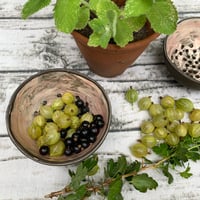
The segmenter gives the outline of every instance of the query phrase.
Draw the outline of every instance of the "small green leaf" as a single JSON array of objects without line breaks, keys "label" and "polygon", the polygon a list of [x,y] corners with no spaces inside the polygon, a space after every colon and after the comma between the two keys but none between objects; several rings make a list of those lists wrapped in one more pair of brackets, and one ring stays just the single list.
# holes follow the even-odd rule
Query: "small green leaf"
[{"label": "small green leaf", "polygon": [[132,17],[124,19],[128,25],[132,30],[132,32],[136,32],[140,30],[145,24],[147,20],[145,16],[146,15],[141,15],[143,16],[133,17]]},{"label": "small green leaf", "polygon": [[116,33],[116,28],[118,15],[116,11],[114,10],[108,10],[107,13],[108,22],[110,27],[110,29],[112,32],[112,37],[115,37]]},{"label": "small green leaf", "polygon": [[93,155],[93,156],[88,158],[82,162],[84,167],[86,167],[88,172],[87,173],[88,176],[92,176],[92,175],[96,174],[99,169],[98,162],[98,157],[97,155]]},{"label": "small green leaf", "polygon": [[152,150],[158,155],[163,156],[161,157],[166,157],[170,155],[170,151],[169,146],[165,143],[160,143],[162,144],[153,147]]},{"label": "small green leaf", "polygon": [[146,192],[147,190],[148,189],[153,190],[151,189],[156,189],[158,185],[158,184],[153,178],[148,176],[148,174],[144,173],[142,174],[140,174],[133,177],[131,182],[135,188],[141,192]]},{"label": "small green leaf", "polygon": [[200,160],[200,154],[198,152],[190,151],[192,152],[189,151],[187,155],[188,159],[190,159],[194,161]]},{"label": "small green leaf", "polygon": [[81,181],[84,180],[87,174],[87,172],[88,172],[86,167],[85,166],[84,168],[82,163],[77,167],[76,172],[74,176],[72,176],[71,180],[71,184],[70,184],[73,189],[76,190],[80,187]]},{"label": "small green leaf", "polygon": [[68,0],[57,0],[54,11],[55,24],[56,24],[57,29],[63,32],[67,33],[71,33],[75,28],[77,24],[79,16],[80,6],[81,0],[72,0],[74,1]]},{"label": "small green leaf", "polygon": [[52,0],[28,0],[26,4],[23,6],[22,13],[22,18],[25,19],[26,19],[31,15],[35,13],[45,7],[49,5],[51,1]]},{"label": "small green leaf", "polygon": [[87,194],[87,189],[86,185],[82,185],[78,188],[72,193],[71,193],[66,196],[61,196],[57,199],[60,200],[83,200],[84,198]]},{"label": "small green leaf", "polygon": [[127,162],[125,156],[120,156],[116,162],[112,159],[110,159],[107,163],[107,172],[108,176],[114,178],[118,176],[119,175],[123,175],[125,173],[127,165]]},{"label": "small green leaf", "polygon": [[87,24],[89,20],[90,16],[90,12],[89,8],[85,6],[81,6],[78,14],[78,21],[76,25],[76,29],[80,29],[79,30],[84,28]]},{"label": "small green leaf", "polygon": [[133,162],[127,165],[126,172],[124,173],[128,174],[132,172],[139,172],[139,171],[141,167],[141,163],[140,162],[136,160],[136,161]]},{"label": "small green leaf", "polygon": [[184,170],[186,171],[180,172],[181,177],[186,178],[186,179],[192,176],[193,174],[188,172],[190,172],[190,167],[189,166]]},{"label": "small green leaf", "polygon": [[106,22],[102,21],[101,20],[96,18],[96,19],[91,20],[89,24],[93,31],[89,38],[88,45],[91,46],[95,47],[100,46],[103,48],[106,48],[110,40],[111,36],[110,26],[104,23]]},{"label": "small green leaf", "polygon": [[113,1],[107,0],[90,0],[89,3],[91,10],[94,10],[99,19],[104,18],[106,18],[107,14],[107,11],[111,10],[112,11],[117,12],[118,14],[120,13],[120,9],[119,8]]},{"label": "small green leaf", "polygon": [[128,43],[128,42],[133,41],[133,30],[131,28],[125,21],[118,19],[116,26],[116,33],[114,37],[114,40],[118,46],[123,47]]},{"label": "small green leaf", "polygon": [[134,17],[138,16],[143,15],[150,9],[153,3],[153,0],[127,0],[125,6],[124,13],[126,17]]},{"label": "small green leaf", "polygon": [[169,171],[169,165],[168,164],[163,166],[162,167],[162,171],[164,175],[168,178],[168,184],[171,184],[173,181],[173,177],[171,173]]},{"label": "small green leaf", "polygon": [[188,151],[187,148],[181,147],[182,146],[177,146],[176,153],[175,154],[176,158],[183,161],[183,162],[187,162],[188,160],[187,155]]},{"label": "small green leaf", "polygon": [[121,195],[122,186],[123,184],[121,179],[119,178],[117,179],[116,179],[111,183],[109,187],[107,199],[110,200],[123,200],[122,193]]},{"label": "small green leaf", "polygon": [[149,9],[146,15],[151,24],[151,26],[154,30],[156,32],[165,34],[169,34],[173,33],[176,29],[178,17],[177,11],[171,0],[161,0],[159,1],[155,1],[151,8],[152,9]]}]

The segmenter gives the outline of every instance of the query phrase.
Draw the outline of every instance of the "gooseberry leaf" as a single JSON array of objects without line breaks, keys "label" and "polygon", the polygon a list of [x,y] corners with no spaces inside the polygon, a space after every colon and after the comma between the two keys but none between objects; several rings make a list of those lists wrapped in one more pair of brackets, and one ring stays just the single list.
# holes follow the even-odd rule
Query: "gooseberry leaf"
[{"label": "gooseberry leaf", "polygon": [[107,176],[113,178],[117,177],[119,175],[123,175],[126,171],[127,165],[127,161],[125,157],[126,156],[120,156],[117,161],[115,161],[112,159],[109,160],[107,164],[107,168],[106,173]]},{"label": "gooseberry leaf", "polygon": [[57,0],[54,11],[54,15],[56,27],[59,30],[66,33],[71,33],[76,27],[78,20],[81,7],[80,6],[81,0]]},{"label": "gooseberry leaf", "polygon": [[94,156],[87,159],[82,162],[84,167],[86,167],[88,172],[87,173],[88,176],[92,176],[97,173],[98,169],[99,171],[98,161],[98,157],[99,156],[95,155]]},{"label": "gooseberry leaf", "polygon": [[31,15],[35,13],[45,7],[49,5],[51,1],[52,0],[29,0],[29,2],[28,0],[24,6],[23,5],[22,14],[22,18],[25,19],[26,19]]},{"label": "gooseberry leaf", "polygon": [[164,175],[165,176],[168,178],[168,184],[171,184],[173,181],[174,180],[172,175],[169,171],[169,164],[165,164],[167,165],[163,165],[161,168]]},{"label": "gooseberry leaf", "polygon": [[160,33],[169,34],[173,33],[176,29],[177,21],[178,19],[178,15],[175,7],[171,1],[172,0],[158,0],[160,1],[155,1],[152,6],[147,12],[146,15],[151,24],[151,26],[154,30],[156,32]]},{"label": "gooseberry leaf", "polygon": [[190,168],[188,165],[187,168],[182,172],[180,172],[181,177],[186,178],[186,179],[192,176],[194,174],[190,173]]},{"label": "gooseberry leaf", "polygon": [[123,184],[121,179],[119,178],[117,179],[115,179],[109,186],[109,188],[107,198],[109,200],[123,200],[122,193],[121,195],[122,186]]},{"label": "gooseberry leaf", "polygon": [[150,9],[153,3],[153,0],[127,0],[125,5],[124,12],[125,16],[128,17],[133,17],[143,15]]},{"label": "gooseberry leaf", "polygon": [[166,144],[166,143],[162,143],[158,145],[153,147],[152,150],[158,155],[163,156],[161,157],[166,157],[170,155],[170,152],[169,145]]},{"label": "gooseberry leaf", "polygon": [[84,167],[82,163],[77,167],[76,172],[71,178],[71,184],[70,184],[73,189],[76,190],[80,187],[81,181],[84,180],[87,174],[87,172],[88,172],[86,167]]},{"label": "gooseberry leaf", "polygon": [[75,192],[68,195],[64,197],[65,196],[61,196],[57,199],[60,200],[80,200],[84,199],[85,196],[87,192],[87,188],[86,185],[81,185]]},{"label": "gooseberry leaf", "polygon": [[139,174],[135,176],[134,175],[131,181],[131,182],[135,188],[141,192],[146,192],[147,190],[148,189],[153,190],[151,189],[156,189],[158,185],[158,184],[153,178],[148,176],[148,174],[144,173],[143,174]]}]

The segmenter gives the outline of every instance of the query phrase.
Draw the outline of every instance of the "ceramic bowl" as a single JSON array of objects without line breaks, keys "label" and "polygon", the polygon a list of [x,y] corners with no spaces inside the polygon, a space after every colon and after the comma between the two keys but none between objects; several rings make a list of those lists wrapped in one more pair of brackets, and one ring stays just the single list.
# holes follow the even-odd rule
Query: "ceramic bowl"
[{"label": "ceramic bowl", "polygon": [[[19,150],[29,158],[40,163],[50,165],[64,165],[73,164],[82,161],[97,150],[105,139],[109,129],[111,114],[111,109],[109,100],[103,88],[96,82],[90,78],[77,72],[61,69],[55,69],[38,73],[29,78],[18,87],[12,96],[7,109],[6,115],[7,127],[10,138]],[[79,153],[76,153],[69,156],[64,155],[52,157],[47,155],[42,155],[40,154],[35,140],[31,139],[27,132],[29,126],[33,120],[34,112],[38,110],[42,103],[45,101],[50,104],[56,98],[57,94],[62,94],[66,92],[70,92],[79,97],[85,102],[88,102],[89,107],[91,114],[102,114],[105,123],[103,127],[100,131],[95,142],[90,144],[90,146],[86,148]]]},{"label": "ceramic bowl", "polygon": [[177,30],[172,34],[166,37],[164,41],[164,55],[165,61],[169,70],[176,80],[182,84],[182,85],[194,88],[200,89],[200,27],[200,17],[193,18],[188,18],[181,21],[177,24]]}]

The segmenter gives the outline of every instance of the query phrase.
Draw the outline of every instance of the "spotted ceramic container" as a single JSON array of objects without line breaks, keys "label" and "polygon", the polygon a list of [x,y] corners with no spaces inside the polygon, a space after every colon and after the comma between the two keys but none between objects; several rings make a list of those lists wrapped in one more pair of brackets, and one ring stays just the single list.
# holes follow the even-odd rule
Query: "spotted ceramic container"
[{"label": "spotted ceramic container", "polygon": [[[33,160],[43,164],[54,165],[66,165],[75,163],[81,161],[96,151],[100,146],[104,140],[109,130],[110,122],[111,110],[109,100],[103,88],[96,82],[88,77],[76,72],[70,71],[68,70],[56,69],[42,72],[34,75],[20,85],[14,93],[11,99],[7,109],[6,115],[7,127],[10,138],[20,151]],[[96,142],[92,144],[87,148],[81,151],[81,153],[70,155],[72,156],[65,156],[53,157],[40,155],[35,141],[30,138],[27,132],[28,127],[32,121],[34,112],[38,110],[42,102],[46,101],[50,104],[54,98],[55,99],[57,94],[62,94],[67,91],[72,93],[76,96],[78,96],[86,102],[88,102],[90,110],[93,114],[100,114],[104,117],[105,124],[98,135]]]},{"label": "spotted ceramic container", "polygon": [[182,20],[178,23],[176,31],[172,34],[167,37],[164,41],[164,54],[166,63],[170,71],[177,81],[184,85],[196,88],[200,88],[200,18],[196,17],[194,18],[190,18]]}]

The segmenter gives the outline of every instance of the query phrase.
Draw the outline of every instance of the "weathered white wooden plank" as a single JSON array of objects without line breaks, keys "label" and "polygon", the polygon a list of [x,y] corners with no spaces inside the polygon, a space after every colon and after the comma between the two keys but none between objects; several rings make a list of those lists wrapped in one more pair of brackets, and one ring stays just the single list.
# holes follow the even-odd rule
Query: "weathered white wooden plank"
[{"label": "weathered white wooden plank", "polygon": [[[4,20],[0,20],[0,64],[2,67],[2,69],[10,70],[27,69],[41,69],[59,67],[65,67],[77,69],[89,69],[85,61],[82,57],[71,35],[58,32],[54,29],[54,23],[52,19],[41,19],[36,21],[31,19],[26,21],[14,19],[10,20],[6,19]],[[142,65],[159,63],[163,63],[163,49],[162,51],[163,43],[162,41],[164,37],[162,34],[158,39],[152,42],[146,50],[136,61],[133,65]]]},{"label": "weathered white wooden plank", "polygon": [[[22,7],[26,1],[27,0],[11,0],[7,1],[5,0],[1,0],[0,7],[1,12],[0,13],[0,18],[9,18],[13,17],[16,18],[16,17],[20,18],[21,15],[20,15]],[[199,1],[197,0],[190,0],[188,4],[188,0],[173,0],[173,1],[177,8],[179,13],[186,12],[184,13],[191,12],[195,12],[199,13],[200,8]],[[55,0],[52,0],[51,6],[49,6],[45,8],[36,14],[35,14],[31,17],[52,17],[53,4],[55,3]]]},{"label": "weathered white wooden plank", "polygon": [[[0,20],[0,47],[1,45],[0,54],[0,64],[2,68],[7,70],[30,69],[41,69],[59,67],[65,67],[79,69],[87,69],[88,67],[85,61],[80,54],[79,50],[71,36],[71,35],[62,33],[55,31],[53,22],[52,20],[44,19],[36,21],[32,20],[25,21],[12,19],[14,20]],[[161,37],[151,43],[147,50],[141,55],[141,58],[134,64],[142,64],[157,63],[162,62],[162,42]]]},{"label": "weathered white wooden plank", "polygon": [[[75,166],[58,167],[42,165],[24,157],[13,145],[9,139],[10,138],[0,138],[0,189],[1,187],[0,199],[4,200],[7,199],[13,200],[26,199],[39,200],[43,199],[44,195],[63,188],[70,180],[67,173],[68,169],[75,169]],[[191,162],[190,165],[193,176],[188,179],[181,178],[176,172],[172,172],[175,181],[170,185],[168,185],[166,177],[163,176],[161,172],[149,170],[146,172],[153,176],[154,179],[158,181],[159,187],[155,190],[144,193],[140,193],[128,185],[124,185],[123,191],[124,199],[129,200],[149,200],[149,197],[153,197],[154,200],[167,200],[171,199],[182,200],[199,200],[200,196],[199,187],[200,189],[199,174],[199,163],[195,163]],[[129,146],[134,143],[139,136],[139,132],[119,132],[117,133],[109,133],[106,139],[100,148],[96,152],[99,156],[100,169],[104,168],[106,160],[111,158],[116,159],[121,154],[125,154],[129,160],[134,160],[136,159],[129,154]],[[102,179],[101,174],[95,178],[98,179]],[[91,199],[98,199],[96,196]]]}]

